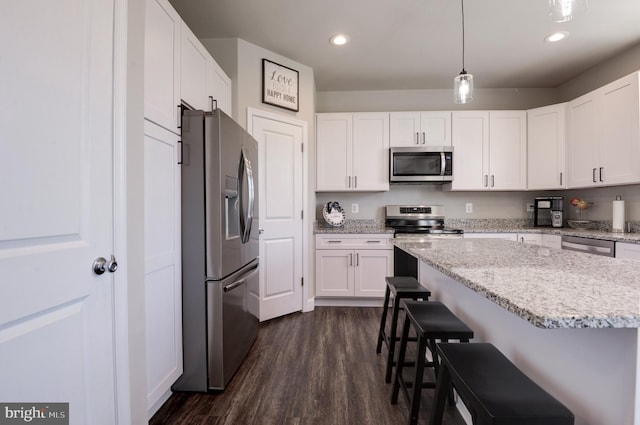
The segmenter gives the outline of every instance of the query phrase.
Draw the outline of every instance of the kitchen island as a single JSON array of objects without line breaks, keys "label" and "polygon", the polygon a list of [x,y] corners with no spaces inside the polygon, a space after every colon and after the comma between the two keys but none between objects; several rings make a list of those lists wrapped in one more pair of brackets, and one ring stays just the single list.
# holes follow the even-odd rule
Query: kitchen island
[{"label": "kitchen island", "polygon": [[450,239],[418,243],[394,241],[395,245],[419,259],[419,280],[433,293],[433,298],[443,302],[475,332],[474,341],[492,342],[526,374],[571,409],[576,418],[576,425],[640,425],[638,378],[638,329],[640,325],[640,262],[602,257],[495,239]]}]

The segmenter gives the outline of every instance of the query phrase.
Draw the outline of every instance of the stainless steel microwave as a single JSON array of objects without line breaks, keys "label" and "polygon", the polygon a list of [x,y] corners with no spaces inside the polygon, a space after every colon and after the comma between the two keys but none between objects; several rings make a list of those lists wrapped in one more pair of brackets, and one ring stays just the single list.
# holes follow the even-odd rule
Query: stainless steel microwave
[{"label": "stainless steel microwave", "polygon": [[447,182],[453,180],[453,148],[449,146],[441,147],[424,146],[420,147],[400,147],[390,148],[390,182],[394,183]]}]

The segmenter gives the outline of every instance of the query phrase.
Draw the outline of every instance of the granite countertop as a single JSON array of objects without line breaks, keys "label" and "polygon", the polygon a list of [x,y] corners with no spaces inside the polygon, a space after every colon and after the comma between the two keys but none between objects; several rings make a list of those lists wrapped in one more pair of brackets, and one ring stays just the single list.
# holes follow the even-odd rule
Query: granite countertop
[{"label": "granite countertop", "polygon": [[640,262],[611,258],[496,239],[458,239],[442,239],[419,243],[394,240],[394,244],[443,273],[527,321],[540,328],[640,328]]},{"label": "granite countertop", "polygon": [[344,226],[331,226],[323,222],[318,221],[314,226],[314,234],[393,234],[395,229],[385,226],[384,221],[374,220],[346,220]]}]

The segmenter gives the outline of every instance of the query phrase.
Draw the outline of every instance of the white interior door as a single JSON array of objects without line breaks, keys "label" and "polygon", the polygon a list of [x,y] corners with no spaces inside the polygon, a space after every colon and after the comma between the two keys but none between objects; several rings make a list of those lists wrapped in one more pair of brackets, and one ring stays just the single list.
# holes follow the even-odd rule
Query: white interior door
[{"label": "white interior door", "polygon": [[25,0],[0,1],[0,73],[4,81],[0,103],[0,125],[4,134],[0,149],[0,278],[2,285],[0,305],[0,402],[25,402],[25,410],[33,403],[69,402],[70,424],[115,424],[113,290],[114,274],[95,275],[91,265],[96,257],[110,258],[113,251],[113,147],[112,112],[114,4],[112,0],[62,0],[53,2]]},{"label": "white interior door", "polygon": [[259,143],[259,158],[258,162],[259,174],[259,225],[263,232],[260,236],[260,265],[259,316],[261,321],[302,310],[303,244],[303,166],[302,142],[305,129],[302,123],[272,114],[260,112],[250,115],[249,131]]}]

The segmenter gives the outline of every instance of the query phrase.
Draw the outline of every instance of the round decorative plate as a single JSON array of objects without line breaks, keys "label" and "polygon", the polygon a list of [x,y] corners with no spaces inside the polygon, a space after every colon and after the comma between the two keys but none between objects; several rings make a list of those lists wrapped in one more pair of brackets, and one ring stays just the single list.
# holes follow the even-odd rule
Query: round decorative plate
[{"label": "round decorative plate", "polygon": [[340,226],[344,224],[346,217],[344,210],[341,208],[337,202],[330,202],[323,207],[323,217],[328,224],[332,226]]}]

